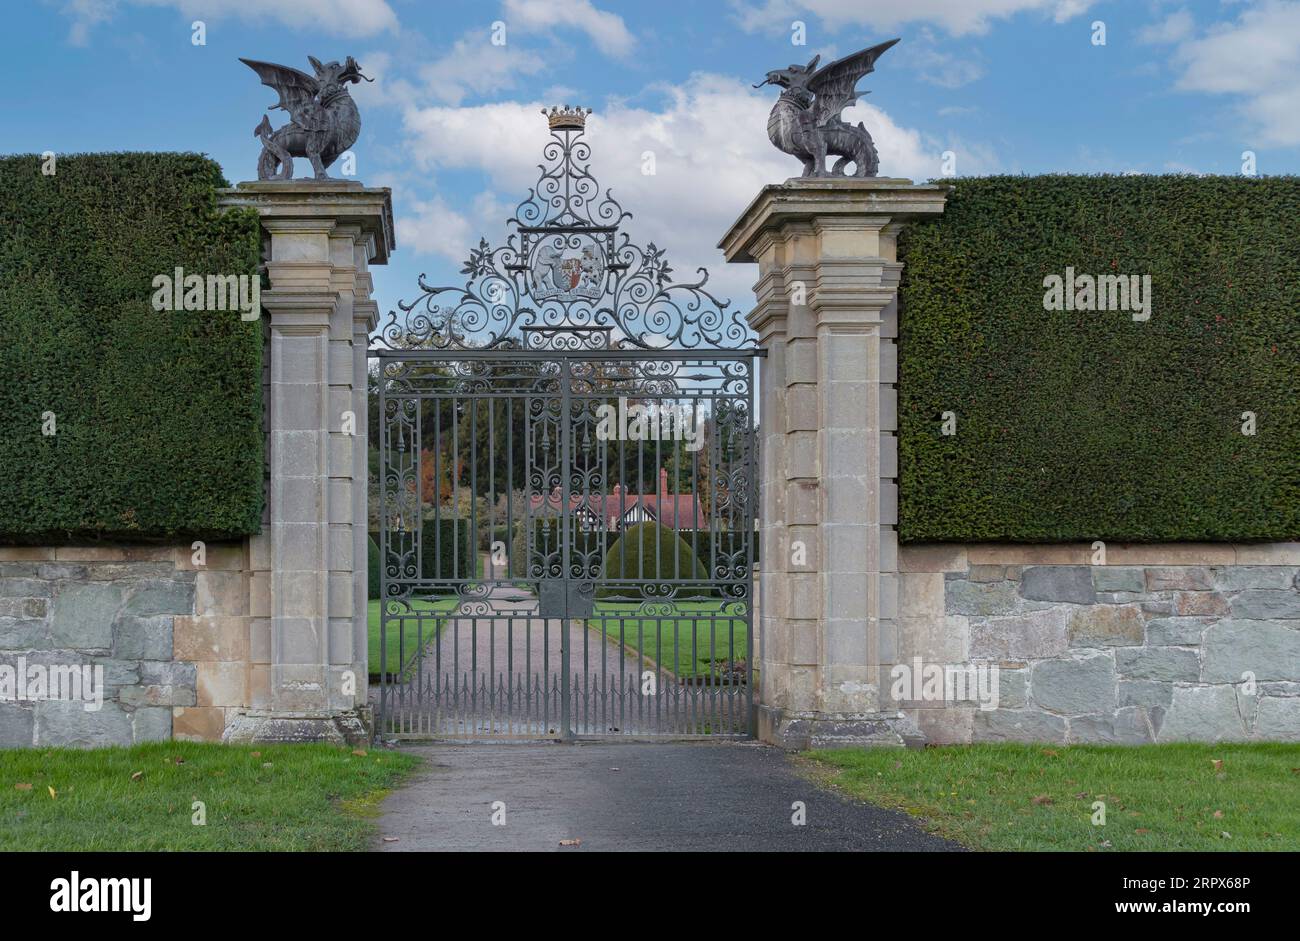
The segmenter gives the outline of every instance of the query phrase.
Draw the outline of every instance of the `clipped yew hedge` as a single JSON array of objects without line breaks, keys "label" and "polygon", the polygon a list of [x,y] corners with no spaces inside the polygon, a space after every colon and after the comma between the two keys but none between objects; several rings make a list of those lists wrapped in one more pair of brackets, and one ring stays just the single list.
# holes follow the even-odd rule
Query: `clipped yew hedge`
[{"label": "clipped yew hedge", "polygon": [[[41,174],[41,156],[0,157],[0,438],[0,541],[15,543],[236,537],[258,531],[263,497],[260,324],[240,320],[238,312],[156,312],[151,305],[153,278],[182,266],[187,273],[257,275],[260,229],[254,211],[217,212],[216,189],[226,184],[216,163],[197,154],[126,153],[59,156],[52,176]],[[57,434],[42,435],[42,415],[54,413]]]},{"label": "clipped yew hedge", "polygon": [[[899,534],[903,542],[1112,540],[1142,542],[1196,540],[1292,540],[1300,537],[1300,177],[1046,176],[957,180],[942,217],[909,226],[900,238],[899,437]],[[1136,323],[1128,312],[1044,311],[1044,278],[1069,266],[1078,274],[1148,274],[1152,280],[1153,310],[1149,321]],[[941,435],[942,413],[956,413],[957,434]],[[1242,434],[1243,411],[1256,414],[1256,435]]]},{"label": "clipped yew hedge", "polygon": [[[610,545],[602,566],[602,577],[605,582],[623,582],[623,584],[607,584],[597,591],[597,598],[614,600],[662,597],[675,591],[675,598],[703,597],[712,593],[712,586],[708,584],[708,574],[688,544],[671,529],[653,522],[643,522],[632,525]],[[697,583],[665,586],[664,582],[683,582]]]}]

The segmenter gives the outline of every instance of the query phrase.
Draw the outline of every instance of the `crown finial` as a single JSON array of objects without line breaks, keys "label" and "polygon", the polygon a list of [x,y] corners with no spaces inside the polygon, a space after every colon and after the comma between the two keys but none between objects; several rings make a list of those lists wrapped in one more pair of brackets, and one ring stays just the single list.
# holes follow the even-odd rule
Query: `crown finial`
[{"label": "crown finial", "polygon": [[542,109],[542,114],[546,116],[551,129],[563,128],[580,129],[585,127],[585,121],[587,116],[592,113],[592,109],[567,105],[561,106],[557,105],[547,109]]}]

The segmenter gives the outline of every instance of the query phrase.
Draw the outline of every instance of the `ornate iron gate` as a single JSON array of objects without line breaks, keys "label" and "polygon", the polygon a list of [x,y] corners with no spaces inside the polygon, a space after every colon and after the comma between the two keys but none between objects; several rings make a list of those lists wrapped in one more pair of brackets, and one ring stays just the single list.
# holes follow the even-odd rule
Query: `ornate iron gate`
[{"label": "ornate iron gate", "polygon": [[740,317],[698,283],[672,284],[662,249],[636,246],[618,227],[628,216],[588,172],[583,110],[553,109],[541,180],[517,209],[506,244],[493,249],[482,240],[463,270],[471,278],[464,288],[421,285],[422,297],[391,314],[371,352],[377,361],[380,590],[377,733],[397,736],[516,737],[752,735],[756,487],[755,360],[762,352]]}]

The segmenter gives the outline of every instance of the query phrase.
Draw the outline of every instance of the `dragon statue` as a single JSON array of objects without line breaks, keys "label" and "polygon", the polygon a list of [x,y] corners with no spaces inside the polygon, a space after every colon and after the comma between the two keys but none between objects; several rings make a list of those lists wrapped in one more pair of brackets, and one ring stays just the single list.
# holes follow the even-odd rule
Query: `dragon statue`
[{"label": "dragon statue", "polygon": [[334,61],[324,65],[314,57],[308,56],[316,76],[289,67],[255,60],[239,59],[257,73],[262,83],[276,90],[280,100],[272,109],[279,108],[289,112],[290,123],[274,131],[266,115],[253,133],[262,141],[263,149],[258,161],[258,180],[289,180],[293,173],[293,157],[306,157],[311,161],[316,181],[331,180],[325,169],[356,142],[361,128],[359,112],[347,88],[348,84],[370,79],[363,75],[355,59],[349,56],[343,64]]},{"label": "dragon statue", "polygon": [[[856,178],[877,176],[879,162],[874,142],[862,123],[852,126],[842,120],[841,113],[861,95],[854,89],[858,80],[873,70],[876,59],[900,40],[894,39],[844,57],[818,70],[819,54],[805,66],[795,64],[786,69],[768,72],[765,80],[752,87],[758,88],[772,83],[784,89],[769,116],[768,127],[769,138],[778,149],[803,160],[803,177],[847,176],[843,168],[852,161]],[[825,158],[829,153],[838,157],[829,173],[825,168]]]}]

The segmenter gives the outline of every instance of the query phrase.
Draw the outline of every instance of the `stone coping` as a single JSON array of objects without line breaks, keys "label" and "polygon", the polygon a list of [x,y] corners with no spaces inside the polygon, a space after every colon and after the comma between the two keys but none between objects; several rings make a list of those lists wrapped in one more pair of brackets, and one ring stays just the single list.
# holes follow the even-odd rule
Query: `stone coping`
[{"label": "stone coping", "polygon": [[[963,571],[971,564],[1031,565],[1092,565],[1093,543],[1055,544],[902,544],[899,549],[899,572],[938,572]],[[1106,565],[1197,565],[1300,565],[1300,542],[1256,543],[1180,543],[1138,544],[1105,542]]]},{"label": "stone coping", "polygon": [[751,248],[761,234],[793,222],[808,222],[815,218],[866,216],[875,215],[898,221],[942,213],[950,187],[939,184],[917,184],[905,178],[793,178],[784,183],[765,186],[728,230],[718,244],[729,262],[755,262]]}]

